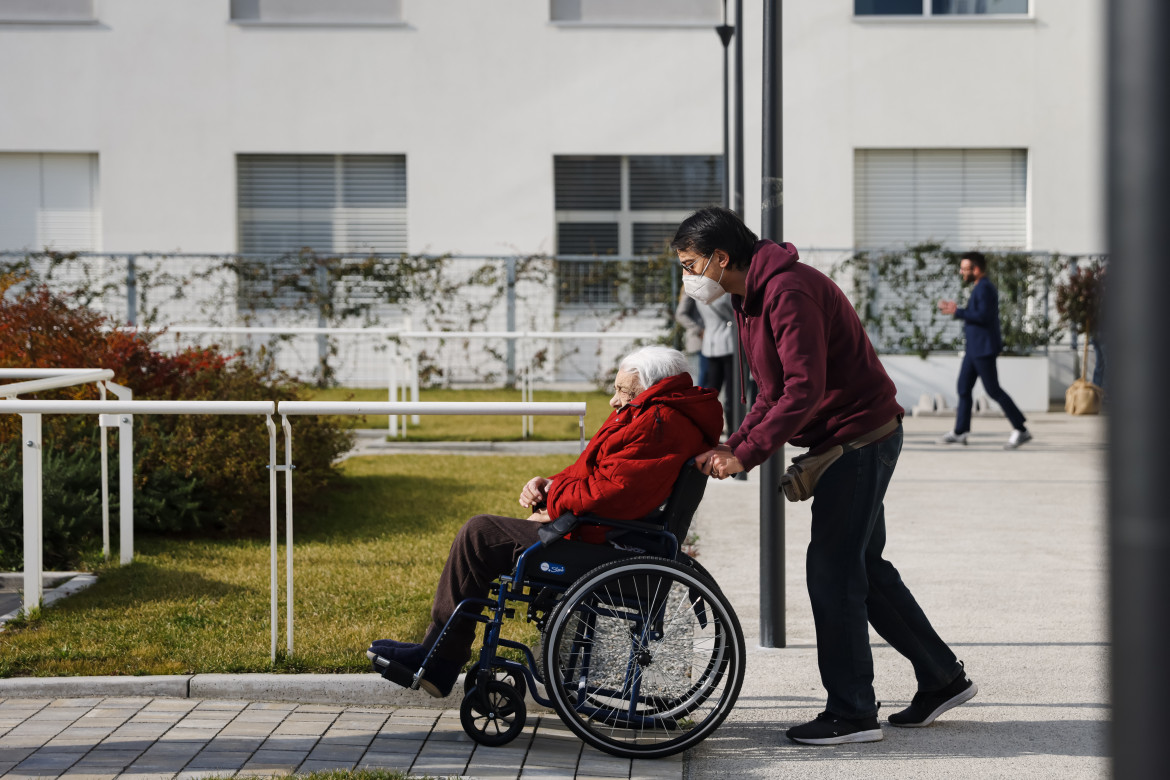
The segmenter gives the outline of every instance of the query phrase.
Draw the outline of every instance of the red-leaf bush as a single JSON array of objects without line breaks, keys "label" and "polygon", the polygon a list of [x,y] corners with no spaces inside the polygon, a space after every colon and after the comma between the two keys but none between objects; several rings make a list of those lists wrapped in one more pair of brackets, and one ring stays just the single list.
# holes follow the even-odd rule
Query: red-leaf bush
[{"label": "red-leaf bush", "polygon": [[[0,368],[108,368],[115,371],[114,381],[133,389],[135,400],[296,400],[300,387],[286,375],[249,365],[240,355],[225,354],[216,347],[189,349],[169,356],[152,348],[159,334],[115,330],[102,314],[77,306],[41,287],[13,294],[12,281],[0,279]],[[249,536],[265,534],[269,525],[268,432],[262,417],[248,415],[139,415],[134,418],[135,492],[135,527],[138,532]],[[71,566],[101,537],[99,440],[95,416],[47,415],[42,418],[45,455],[45,565]],[[351,435],[330,418],[298,417],[295,428],[296,498],[300,504],[319,504],[335,475],[334,462],[352,445]],[[0,568],[19,567],[22,554],[20,416],[0,413]],[[96,387],[88,385],[40,393],[37,398],[97,399]],[[116,473],[116,447],[111,436],[111,476]],[[117,490],[111,490],[111,501],[117,503]]]}]

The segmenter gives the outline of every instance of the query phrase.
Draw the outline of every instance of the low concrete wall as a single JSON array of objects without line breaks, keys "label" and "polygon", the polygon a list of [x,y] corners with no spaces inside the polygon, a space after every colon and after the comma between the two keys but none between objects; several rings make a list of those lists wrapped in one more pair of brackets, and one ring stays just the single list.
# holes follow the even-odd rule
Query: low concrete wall
[{"label": "low concrete wall", "polygon": [[[942,395],[949,408],[955,408],[958,401],[956,384],[962,358],[961,354],[941,353],[922,358],[912,355],[881,355],[880,359],[897,388],[897,400],[906,409],[913,409],[923,395]],[[1045,412],[1050,408],[1051,385],[1049,360],[1047,356],[1001,357],[996,361],[1000,385],[1004,388],[1023,412]],[[974,392],[976,398],[987,394],[978,380]]]}]

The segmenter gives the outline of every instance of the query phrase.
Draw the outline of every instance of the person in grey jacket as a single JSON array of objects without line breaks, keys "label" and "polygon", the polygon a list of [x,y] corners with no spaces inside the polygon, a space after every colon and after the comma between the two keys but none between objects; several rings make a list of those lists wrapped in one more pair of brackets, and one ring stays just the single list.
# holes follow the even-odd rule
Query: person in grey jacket
[{"label": "person in grey jacket", "polygon": [[731,376],[734,369],[734,354],[736,346],[736,325],[729,295],[718,298],[711,304],[705,304],[685,295],[676,310],[675,319],[686,330],[688,348],[695,333],[701,336],[698,385],[721,392],[726,384],[727,395],[723,405],[726,430],[730,433],[733,429],[731,417]]}]

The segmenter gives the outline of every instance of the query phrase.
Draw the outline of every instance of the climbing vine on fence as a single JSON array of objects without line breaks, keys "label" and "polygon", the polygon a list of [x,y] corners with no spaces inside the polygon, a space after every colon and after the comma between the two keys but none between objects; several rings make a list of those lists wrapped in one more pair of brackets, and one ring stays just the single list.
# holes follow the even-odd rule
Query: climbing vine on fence
[{"label": "climbing vine on fence", "polygon": [[[969,291],[962,289],[958,269],[961,253],[946,249],[937,243],[923,243],[900,251],[858,252],[833,269],[834,279],[850,288],[855,307],[879,352],[926,355],[932,352],[961,349],[963,342],[961,323],[938,311],[937,301],[955,298],[962,306]],[[988,260],[988,275],[999,291],[999,314],[1005,354],[1027,354],[1049,346],[1058,332],[1058,326],[1049,315],[1047,304],[1059,258],[1053,255],[1035,255],[1023,252],[984,252]]]},{"label": "climbing vine on fence", "polygon": [[[504,313],[511,307],[515,330],[546,330],[554,320],[564,329],[574,329],[573,317],[593,323],[589,329],[609,330],[649,311],[658,311],[670,322],[677,271],[667,255],[636,261],[596,260],[574,265],[572,275],[558,259],[542,255],[474,259],[424,255],[328,255],[306,249],[281,256],[200,256],[156,254],[104,257],[50,251],[0,256],[0,273],[9,273],[29,286],[43,284],[81,304],[98,308],[119,323],[133,319],[137,326],[179,332],[178,323],[206,326],[400,327],[407,321],[415,331],[470,331],[505,330]],[[499,384],[511,380],[507,350],[483,340],[438,337],[425,343],[415,355],[423,385],[448,383],[445,366],[457,363],[462,373],[474,372],[476,381]],[[266,369],[274,367],[277,355],[294,336],[275,334],[240,346],[251,363]],[[343,359],[336,339],[320,338],[314,381],[323,386],[335,383],[338,362]],[[585,355],[581,347],[568,346],[530,356],[536,368],[555,369]],[[376,349],[395,352],[402,348],[399,337],[388,336]],[[605,288],[610,293],[595,300],[580,292]],[[608,371],[599,367],[593,380],[604,384]],[[592,357],[600,367],[600,345]],[[566,295],[574,301],[571,306],[561,305]]]}]

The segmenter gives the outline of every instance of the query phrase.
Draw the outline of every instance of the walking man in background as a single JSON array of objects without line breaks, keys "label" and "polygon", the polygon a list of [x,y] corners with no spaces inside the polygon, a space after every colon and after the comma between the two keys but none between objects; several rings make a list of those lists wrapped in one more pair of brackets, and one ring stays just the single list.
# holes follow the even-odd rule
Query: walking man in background
[{"label": "walking man in background", "polygon": [[958,379],[958,404],[954,429],[939,440],[943,444],[967,444],[973,405],[973,389],[977,378],[981,381],[988,396],[1000,405],[1014,429],[1004,449],[1015,449],[1033,438],[1025,426],[1025,418],[1009,395],[999,386],[996,363],[996,357],[1002,349],[997,290],[987,277],[987,261],[983,254],[972,250],[961,257],[960,272],[964,284],[970,283],[974,285],[966,307],[958,307],[954,300],[941,300],[938,305],[941,312],[964,321],[966,348]]}]

